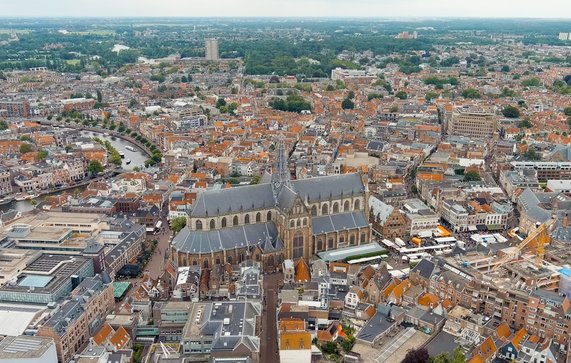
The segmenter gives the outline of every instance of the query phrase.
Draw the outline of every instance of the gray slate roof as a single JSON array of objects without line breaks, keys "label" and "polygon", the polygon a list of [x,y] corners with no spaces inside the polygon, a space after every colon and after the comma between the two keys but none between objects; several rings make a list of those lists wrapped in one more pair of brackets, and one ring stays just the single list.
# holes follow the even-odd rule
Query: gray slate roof
[{"label": "gray slate roof", "polygon": [[349,229],[353,229],[361,227],[368,227],[368,222],[362,211],[352,212],[330,215],[315,217],[312,218],[312,233],[315,235]]},{"label": "gray slate roof", "polygon": [[259,184],[257,185],[246,186],[216,190],[208,190],[200,193],[194,205],[191,214],[192,217],[209,217],[221,215],[238,213],[253,210],[270,208],[275,206],[275,201],[273,196],[271,184]]},{"label": "gray slate roof", "polygon": [[255,210],[271,208],[277,205],[281,208],[288,208],[294,199],[296,192],[305,201],[312,202],[331,199],[337,199],[343,196],[359,195],[365,190],[359,173],[352,173],[292,181],[293,190],[283,188],[276,202],[274,198],[271,184],[267,183],[267,176],[262,184],[217,190],[208,190],[200,193],[192,208],[191,217],[209,217],[221,215],[238,213]]},{"label": "gray slate roof", "polygon": [[283,243],[279,237],[277,229],[273,222],[268,222],[234,227],[224,228],[218,230],[204,231],[195,231],[191,230],[187,227],[183,228],[175,237],[172,242],[173,247],[182,252],[186,252],[194,254],[199,253],[208,253],[250,246],[260,246],[264,252],[271,252],[275,250],[281,250],[283,247]]}]

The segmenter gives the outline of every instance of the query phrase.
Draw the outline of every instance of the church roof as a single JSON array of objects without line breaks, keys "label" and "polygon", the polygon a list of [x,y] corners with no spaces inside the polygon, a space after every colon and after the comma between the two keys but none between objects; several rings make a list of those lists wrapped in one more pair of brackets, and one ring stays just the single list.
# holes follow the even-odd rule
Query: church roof
[{"label": "church roof", "polygon": [[347,197],[353,195],[357,196],[363,193],[365,189],[361,178],[358,173],[349,173],[330,176],[311,178],[292,181],[294,189],[300,196],[304,200],[311,202],[328,200],[330,198],[337,199],[343,196]]},{"label": "church roof", "polygon": [[[271,208],[276,206],[271,183],[264,183],[255,185],[216,190],[207,190],[199,193],[192,210],[191,217],[213,217],[221,215],[232,214],[255,210]],[[323,201],[331,199],[338,199],[343,196],[347,197],[361,195],[365,189],[359,173],[351,173],[291,181],[291,189],[287,184],[282,188],[277,197],[277,204],[280,208],[287,209],[293,204],[297,193],[302,200],[310,202]]]},{"label": "church roof", "polygon": [[240,248],[248,246],[259,246],[265,251],[271,247],[275,249],[283,249],[283,242],[279,239],[277,228],[273,222],[253,224],[207,231],[202,230],[198,231],[191,230],[187,227],[183,228],[175,237],[172,242],[173,247],[181,252],[187,252],[192,254],[217,252],[234,248]]},{"label": "church roof", "polygon": [[270,208],[275,206],[275,201],[273,196],[271,184],[259,184],[257,185],[245,186],[226,189],[204,191],[199,194],[191,212],[191,217],[212,217],[222,215],[239,213],[251,210]]},{"label": "church roof", "polygon": [[349,212],[345,213],[321,216],[312,218],[312,233],[316,235],[349,229],[353,229],[361,227],[368,227],[368,222],[363,212],[359,211],[357,212]]},{"label": "church roof", "polygon": [[277,206],[283,210],[288,210],[292,208],[295,202],[296,197],[297,195],[290,187],[286,186],[284,186],[280,191],[277,198]]}]

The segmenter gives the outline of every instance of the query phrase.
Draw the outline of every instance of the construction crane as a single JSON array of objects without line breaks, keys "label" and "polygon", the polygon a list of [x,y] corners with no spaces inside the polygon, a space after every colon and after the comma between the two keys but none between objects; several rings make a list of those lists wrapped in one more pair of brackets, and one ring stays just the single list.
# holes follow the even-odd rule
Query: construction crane
[{"label": "construction crane", "polygon": [[[535,248],[535,266],[538,268],[542,268],[545,255],[545,246],[551,242],[550,233],[550,229],[555,222],[555,218],[552,218],[545,222],[537,225],[535,230],[530,233],[520,244],[516,246],[518,257],[524,248],[528,247]],[[506,263],[514,259],[512,255],[506,255],[499,260],[495,265],[492,270],[496,270],[503,266]]]}]

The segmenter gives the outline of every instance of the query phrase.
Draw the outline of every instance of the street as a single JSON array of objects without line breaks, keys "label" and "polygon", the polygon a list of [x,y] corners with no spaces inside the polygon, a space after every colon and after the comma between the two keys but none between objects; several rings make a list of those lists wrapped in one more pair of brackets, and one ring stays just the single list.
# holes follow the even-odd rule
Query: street
[{"label": "street", "polygon": [[262,312],[262,327],[260,335],[260,354],[261,362],[279,362],[277,339],[277,323],[276,319],[277,315],[277,296],[279,283],[283,275],[280,273],[274,273],[272,274],[264,275],[263,286],[264,290],[265,302],[263,306],[266,310]]},{"label": "street", "polygon": [[169,225],[166,219],[162,219],[163,221],[163,230],[156,235],[151,235],[147,237],[151,240],[156,239],[158,242],[157,246],[146,267],[147,272],[148,271],[151,278],[155,279],[159,277],[163,270],[165,259],[165,253],[168,254],[169,242],[171,234],[172,233],[169,227]]}]

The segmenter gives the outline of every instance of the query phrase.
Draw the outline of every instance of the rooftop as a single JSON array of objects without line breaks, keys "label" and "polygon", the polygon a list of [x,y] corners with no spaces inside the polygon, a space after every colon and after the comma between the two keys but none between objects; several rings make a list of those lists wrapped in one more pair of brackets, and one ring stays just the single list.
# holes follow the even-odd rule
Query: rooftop
[{"label": "rooftop", "polygon": [[[54,341],[50,338],[31,336],[15,336],[17,337],[7,336],[0,343],[0,359],[7,359],[14,360],[25,359],[29,360],[42,357],[50,347],[54,346]],[[54,352],[55,354],[55,348],[53,348]]]}]

